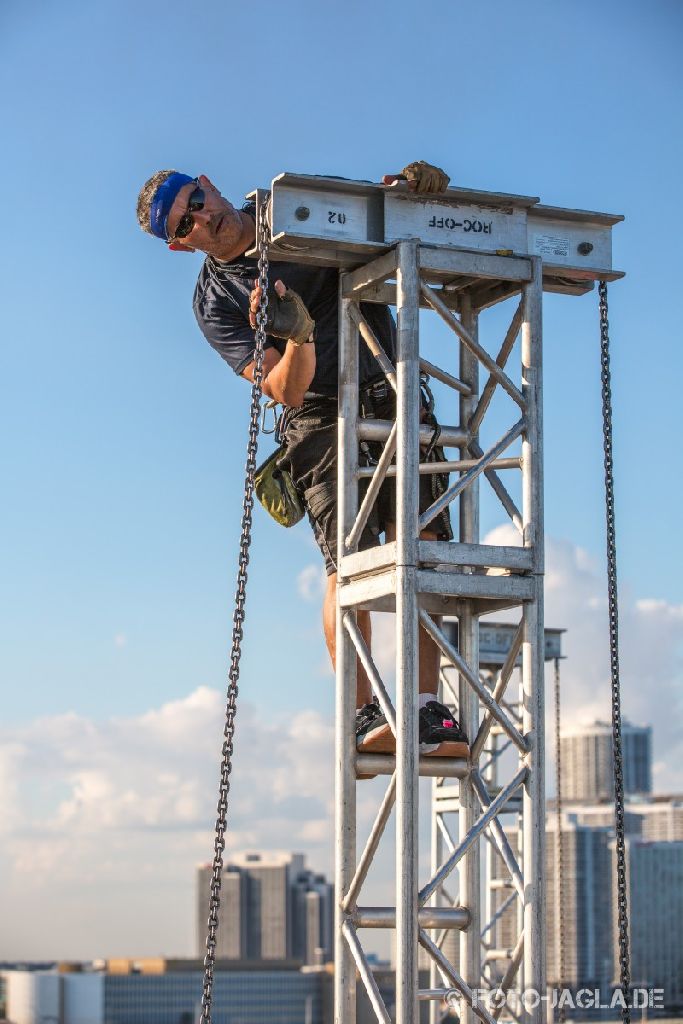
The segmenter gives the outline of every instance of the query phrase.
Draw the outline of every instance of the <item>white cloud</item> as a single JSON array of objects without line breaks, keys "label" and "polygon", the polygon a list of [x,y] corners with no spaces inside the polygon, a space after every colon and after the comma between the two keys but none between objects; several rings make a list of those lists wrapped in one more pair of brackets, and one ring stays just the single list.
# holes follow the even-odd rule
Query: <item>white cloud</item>
[{"label": "white cloud", "polygon": [[297,576],[297,590],[299,594],[305,601],[318,602],[324,596],[327,584],[327,577],[324,568],[320,563],[307,565]]},{"label": "white cloud", "polygon": [[114,644],[118,649],[125,647],[127,644],[127,636],[123,633],[117,633],[114,637]]},{"label": "white cloud", "polygon": [[[652,724],[656,766],[655,781],[659,790],[683,790],[683,739],[680,728],[683,706],[683,605],[672,604],[660,599],[635,596],[630,585],[620,584],[620,673],[622,693],[622,715],[637,724]],[[598,718],[609,721],[611,716],[610,673],[605,565],[592,559],[587,552],[568,541],[547,538],[546,546],[545,625],[564,628],[562,674],[562,718],[565,725],[586,723]],[[491,532],[484,541],[493,544],[516,544],[519,536],[513,526],[502,526]],[[552,711],[549,700],[547,728],[551,728],[550,716]]]},{"label": "white cloud", "polygon": [[[211,858],[213,843],[210,832],[215,818],[225,699],[217,692],[202,686],[182,700],[173,701],[138,716],[95,722],[74,714],[52,716],[0,734],[0,796],[3,843],[0,859],[0,899],[17,922],[0,937],[0,956],[92,956],[102,949],[111,954],[116,935],[128,936],[128,952],[160,951],[158,943],[173,935],[168,952],[191,952],[193,866]],[[239,703],[229,806],[228,851],[246,847],[305,849],[317,869],[331,869],[333,726],[312,710],[285,716],[267,716],[244,700]],[[99,909],[85,931],[76,923],[93,905]],[[39,917],[41,922],[40,936],[23,924]],[[175,905],[159,914],[158,900],[166,898]],[[174,926],[161,929],[158,921],[171,917]],[[127,923],[123,907],[135,915]],[[138,903],[150,909],[141,915]]]},{"label": "white cloud", "polygon": [[[7,836],[28,835],[39,840],[42,833],[53,837],[95,834],[101,830],[164,831],[202,830],[212,818],[216,795],[224,709],[223,698],[215,691],[202,686],[188,696],[135,717],[97,723],[73,714],[38,720],[12,735],[5,734],[0,750],[0,782],[3,806],[11,808],[11,816],[2,816]],[[238,703],[234,761],[238,766],[233,783],[231,815],[235,828],[252,830],[254,822],[267,818],[271,834],[285,804],[284,820],[289,823],[328,812],[332,763],[332,727],[315,711],[302,711],[290,717],[266,717],[247,702]],[[29,785],[33,794],[30,803],[17,800],[17,793]],[[32,812],[40,807],[40,817]]]}]

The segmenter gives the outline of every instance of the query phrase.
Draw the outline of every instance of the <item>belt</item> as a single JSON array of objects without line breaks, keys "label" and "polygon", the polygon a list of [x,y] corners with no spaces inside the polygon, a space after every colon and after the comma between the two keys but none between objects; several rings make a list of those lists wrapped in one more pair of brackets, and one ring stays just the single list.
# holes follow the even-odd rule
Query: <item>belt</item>
[{"label": "belt", "polygon": [[370,382],[361,386],[359,390],[361,398],[368,397],[372,400],[377,401],[384,401],[392,391],[386,377]]}]

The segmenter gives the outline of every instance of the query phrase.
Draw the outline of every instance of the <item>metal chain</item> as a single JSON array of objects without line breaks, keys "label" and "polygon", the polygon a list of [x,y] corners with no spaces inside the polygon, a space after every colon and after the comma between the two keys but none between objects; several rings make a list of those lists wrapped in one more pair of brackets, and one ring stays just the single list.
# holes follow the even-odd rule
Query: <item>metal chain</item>
[{"label": "metal chain", "polygon": [[620,975],[620,985],[622,992],[622,1018],[625,1024],[630,1024],[630,1010],[628,1004],[630,985],[630,966],[624,812],[624,791],[618,639],[618,604],[613,458],[612,416],[607,284],[602,280],[599,285],[600,334],[601,338],[601,367],[606,513],[609,629],[611,680],[616,849],[617,861],[617,898]]},{"label": "metal chain", "polygon": [[211,1013],[224,850],[234,733],[245,606],[247,577],[254,497],[254,480],[258,442],[264,347],[265,343],[268,299],[268,249],[269,231],[265,214],[267,199],[259,210],[258,265],[258,283],[261,289],[261,301],[256,319],[254,366],[240,541],[238,562],[237,585],[232,631],[232,644],[228,677],[227,701],[214,846],[214,853],[210,886],[209,912],[204,969],[200,1024],[211,1024]]},{"label": "metal chain", "polygon": [[[562,783],[560,729],[561,724],[560,687],[560,665],[559,658],[554,658],[555,734],[556,813],[556,898],[556,933],[558,937],[558,986],[560,990],[560,998],[566,981],[565,968],[566,964],[565,953],[565,900],[564,863],[562,837]],[[562,1024],[566,1023],[566,1012],[564,1002],[561,1002],[558,1011],[558,1021]]]}]

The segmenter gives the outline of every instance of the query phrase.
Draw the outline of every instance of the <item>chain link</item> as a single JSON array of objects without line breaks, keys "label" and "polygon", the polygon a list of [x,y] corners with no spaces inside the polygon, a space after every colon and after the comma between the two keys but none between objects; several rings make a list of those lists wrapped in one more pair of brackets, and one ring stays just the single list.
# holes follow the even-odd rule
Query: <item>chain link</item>
[{"label": "chain link", "polygon": [[210,893],[200,1024],[211,1024],[211,1013],[223,862],[234,733],[245,606],[254,495],[254,480],[259,430],[264,348],[266,333],[268,294],[268,250],[269,232],[266,215],[267,198],[259,210],[258,265],[258,283],[261,289],[261,300],[256,319],[254,366],[240,541],[238,562],[237,585],[232,631],[232,643],[228,676],[227,702],[222,754]]},{"label": "chain link", "polygon": [[620,982],[623,997],[621,1013],[624,1024],[630,1024],[629,993],[631,983],[628,920],[628,905],[624,813],[624,790],[618,638],[618,602],[615,515],[613,472],[613,443],[608,309],[606,281],[600,281],[599,286],[600,332],[601,340],[601,367],[606,513],[609,624],[612,713],[616,848],[617,862],[617,897]]},{"label": "chain link", "polygon": [[[554,662],[555,735],[556,812],[556,909],[556,933],[558,937],[558,949],[556,953],[558,960],[558,988],[562,991],[566,983],[565,928],[565,895],[564,862],[562,836],[562,782],[560,729],[561,725],[560,682],[560,659],[555,657]],[[563,1001],[558,1008],[558,1024],[566,1024],[566,1011]]]}]

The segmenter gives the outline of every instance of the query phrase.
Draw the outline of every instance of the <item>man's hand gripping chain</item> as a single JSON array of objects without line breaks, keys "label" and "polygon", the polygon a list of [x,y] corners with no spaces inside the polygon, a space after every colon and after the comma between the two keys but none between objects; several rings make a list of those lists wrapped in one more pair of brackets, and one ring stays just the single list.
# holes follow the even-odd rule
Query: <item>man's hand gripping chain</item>
[{"label": "man's hand gripping chain", "polygon": [[[298,292],[285,288],[281,281],[277,281],[274,288],[268,288],[268,312],[266,328],[269,335],[289,340],[298,347],[311,340],[315,324]],[[258,286],[252,290],[250,304],[250,323],[255,327],[255,315],[259,305],[261,290]]]}]

